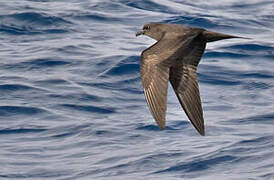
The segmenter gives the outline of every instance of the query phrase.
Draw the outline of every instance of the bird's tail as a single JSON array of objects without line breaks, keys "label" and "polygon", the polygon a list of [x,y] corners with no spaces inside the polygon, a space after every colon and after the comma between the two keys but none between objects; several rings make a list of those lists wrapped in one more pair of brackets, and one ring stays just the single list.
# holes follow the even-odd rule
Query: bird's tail
[{"label": "bird's tail", "polygon": [[203,33],[202,33],[204,38],[206,39],[206,42],[210,42],[226,39],[235,38],[239,38],[250,39],[248,38],[242,37],[229,35],[215,32],[207,31],[203,31]]}]

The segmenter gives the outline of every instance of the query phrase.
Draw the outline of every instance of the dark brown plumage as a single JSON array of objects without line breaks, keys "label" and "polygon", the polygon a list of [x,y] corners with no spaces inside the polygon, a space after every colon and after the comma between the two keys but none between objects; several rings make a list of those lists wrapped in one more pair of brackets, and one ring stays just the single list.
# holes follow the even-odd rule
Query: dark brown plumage
[{"label": "dark brown plumage", "polygon": [[146,100],[152,115],[161,129],[165,129],[165,121],[167,105],[167,98],[168,82],[170,82],[181,105],[193,125],[201,135],[205,135],[204,121],[197,77],[197,67],[204,52],[207,42],[209,42],[231,38],[237,38],[239,37],[209,31],[202,29],[173,24],[166,24],[152,23],[144,25],[144,26],[142,31],[135,35],[146,35],[158,41],[150,47],[143,51],[141,55],[140,72],[143,87]]}]

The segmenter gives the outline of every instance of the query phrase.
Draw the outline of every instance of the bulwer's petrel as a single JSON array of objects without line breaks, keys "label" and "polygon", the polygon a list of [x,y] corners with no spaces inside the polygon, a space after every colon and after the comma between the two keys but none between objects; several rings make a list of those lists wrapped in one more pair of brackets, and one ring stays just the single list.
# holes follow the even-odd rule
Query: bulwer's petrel
[{"label": "bulwer's petrel", "polygon": [[197,77],[197,67],[204,52],[206,45],[206,43],[231,38],[240,38],[240,37],[213,32],[203,29],[190,27],[174,24],[169,24],[151,23],[143,25],[143,30],[137,33],[136,36],[142,35],[146,35],[156,40],[157,42],[142,52],[140,66],[140,73],[146,101],[152,115],[161,129],[165,129],[165,120],[167,105],[167,100],[168,82],[170,82],[181,105],[189,119],[196,129],[201,135],[205,135],[204,121]]}]

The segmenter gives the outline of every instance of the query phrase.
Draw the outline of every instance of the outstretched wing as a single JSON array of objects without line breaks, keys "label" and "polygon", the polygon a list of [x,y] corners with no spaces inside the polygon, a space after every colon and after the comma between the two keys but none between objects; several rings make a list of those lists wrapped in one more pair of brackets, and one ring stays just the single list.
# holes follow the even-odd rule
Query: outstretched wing
[{"label": "outstretched wing", "polygon": [[142,52],[141,61],[140,71],[141,73],[141,78],[144,90],[145,97],[150,110],[152,115],[161,129],[165,129],[165,120],[167,105],[167,95],[169,76],[169,68],[164,66],[165,65],[161,65],[161,60],[158,55],[153,54],[145,56]]},{"label": "outstretched wing", "polygon": [[191,41],[187,44],[187,48],[183,48],[181,53],[182,55],[178,61],[178,63],[170,69],[170,74],[169,79],[182,107],[193,125],[201,135],[205,134],[203,114],[197,78],[197,68],[206,45],[206,42],[198,35]]},{"label": "outstretched wing", "polygon": [[191,65],[182,65],[181,67],[171,68],[170,73],[170,81],[175,92],[178,98],[180,103],[191,122],[197,130],[201,135],[204,135],[204,123],[203,114],[200,97],[198,82],[197,83],[196,67]]}]

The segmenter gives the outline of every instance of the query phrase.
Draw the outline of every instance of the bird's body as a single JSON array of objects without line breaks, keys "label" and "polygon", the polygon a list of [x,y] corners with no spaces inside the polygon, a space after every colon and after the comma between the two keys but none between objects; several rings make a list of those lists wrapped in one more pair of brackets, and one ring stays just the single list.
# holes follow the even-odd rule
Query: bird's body
[{"label": "bird's body", "polygon": [[165,120],[167,105],[167,98],[168,82],[170,82],[181,105],[191,122],[200,134],[205,135],[203,114],[197,78],[197,68],[206,46],[206,42],[210,42],[230,38],[235,38],[237,37],[214,32],[207,31],[203,29],[171,24],[165,24],[153,23],[144,25],[143,30],[135,35],[137,36],[143,34],[144,34],[158,41],[150,47],[143,51],[141,55],[140,72],[143,87],[146,100],[152,115],[161,129],[165,129]]}]

